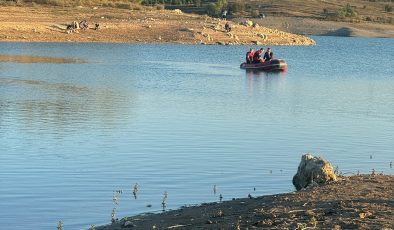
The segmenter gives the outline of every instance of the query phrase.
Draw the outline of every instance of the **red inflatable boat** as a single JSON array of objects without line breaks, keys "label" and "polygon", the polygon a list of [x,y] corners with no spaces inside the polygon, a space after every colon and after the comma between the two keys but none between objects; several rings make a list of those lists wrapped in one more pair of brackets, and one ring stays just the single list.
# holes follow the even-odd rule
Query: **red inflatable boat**
[{"label": "red inflatable boat", "polygon": [[246,63],[242,63],[240,66],[240,68],[248,70],[265,71],[283,71],[287,69],[287,63],[282,59],[273,59],[273,60],[265,62],[259,63],[254,63],[250,64]]}]

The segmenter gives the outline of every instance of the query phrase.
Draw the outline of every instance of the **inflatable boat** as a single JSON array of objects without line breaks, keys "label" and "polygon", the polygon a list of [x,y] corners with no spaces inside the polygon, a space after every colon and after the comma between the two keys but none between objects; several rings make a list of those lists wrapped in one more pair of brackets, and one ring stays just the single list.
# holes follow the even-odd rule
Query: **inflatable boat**
[{"label": "inflatable boat", "polygon": [[265,62],[259,63],[252,63],[250,64],[246,63],[242,63],[240,66],[240,68],[248,70],[265,71],[283,71],[287,69],[287,63],[282,59],[273,59],[273,60]]}]

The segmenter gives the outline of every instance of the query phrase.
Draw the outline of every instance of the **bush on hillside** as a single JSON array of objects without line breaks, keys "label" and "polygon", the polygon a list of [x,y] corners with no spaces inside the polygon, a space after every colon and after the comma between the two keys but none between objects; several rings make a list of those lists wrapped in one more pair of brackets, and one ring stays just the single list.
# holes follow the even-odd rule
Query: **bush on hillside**
[{"label": "bush on hillside", "polygon": [[[62,6],[99,6],[114,7],[126,9],[130,9],[132,4],[140,4],[142,0],[118,0],[114,1],[106,0],[23,0],[24,3],[39,4],[43,5]],[[0,0],[1,3],[2,0]]]},{"label": "bush on hillside", "polygon": [[158,4],[160,5],[156,5],[156,9],[159,10],[164,10],[165,8],[166,7],[162,4]]},{"label": "bush on hillside", "polygon": [[220,14],[223,10],[227,8],[227,0],[219,0],[215,3],[209,3],[206,7],[207,14],[210,16],[216,16],[220,15]]},{"label": "bush on hillside", "polygon": [[120,3],[116,3],[115,6],[116,8],[125,9],[132,9],[131,4],[129,3],[118,2]]},{"label": "bush on hillside", "polygon": [[339,18],[352,17],[350,18],[357,17],[358,14],[356,10],[354,10],[354,8],[348,4],[346,6],[338,11],[337,15]]},{"label": "bush on hillside", "polygon": [[261,15],[260,14],[259,10],[255,9],[251,11],[251,17],[256,18],[257,18]]},{"label": "bush on hillside", "polygon": [[220,12],[220,10],[215,3],[209,3],[206,7],[207,14],[210,16],[218,16]]},{"label": "bush on hillside", "polygon": [[384,6],[384,11],[387,12],[392,12],[393,11],[392,6],[391,6],[387,4],[387,5]]},{"label": "bush on hillside", "polygon": [[230,4],[229,5],[230,10],[235,13],[242,12],[245,10],[246,6],[245,7],[245,2],[241,0],[236,0],[236,1]]}]

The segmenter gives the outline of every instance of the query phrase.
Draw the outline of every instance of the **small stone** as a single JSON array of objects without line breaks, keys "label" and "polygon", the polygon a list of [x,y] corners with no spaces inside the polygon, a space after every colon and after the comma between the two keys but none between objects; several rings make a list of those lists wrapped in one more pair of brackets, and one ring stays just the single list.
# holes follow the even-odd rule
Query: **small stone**
[{"label": "small stone", "polygon": [[135,227],[135,226],[131,221],[127,221],[124,223],[124,227]]},{"label": "small stone", "polygon": [[182,28],[178,31],[190,32],[194,32],[194,29],[190,28]]},{"label": "small stone", "polygon": [[360,220],[361,219],[370,218],[374,215],[370,212],[368,211],[364,212],[359,213]]},{"label": "small stone", "polygon": [[258,32],[257,36],[260,37],[265,40],[266,38],[267,40],[267,35],[259,33]]},{"label": "small stone", "polygon": [[174,9],[174,12],[177,14],[183,14],[183,12],[179,9]]}]

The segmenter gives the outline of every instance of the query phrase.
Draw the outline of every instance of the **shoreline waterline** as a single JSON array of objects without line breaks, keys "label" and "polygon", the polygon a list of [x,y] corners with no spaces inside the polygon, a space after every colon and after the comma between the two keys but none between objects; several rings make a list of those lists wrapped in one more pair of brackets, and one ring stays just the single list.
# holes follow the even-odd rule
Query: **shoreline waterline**
[{"label": "shoreline waterline", "polygon": [[196,206],[167,211],[157,214],[147,213],[129,217],[124,217],[109,225],[94,227],[98,230],[141,229],[178,229],[194,229],[198,228],[209,229],[226,228],[224,229],[251,228],[275,229],[294,228],[301,226],[317,228],[346,229],[350,227],[357,228],[383,228],[393,226],[394,220],[389,217],[394,215],[394,205],[392,201],[394,181],[394,175],[358,175],[360,176],[339,177],[338,181],[318,186],[313,186],[303,190],[295,192],[257,197],[239,198],[228,201],[201,204]]}]

